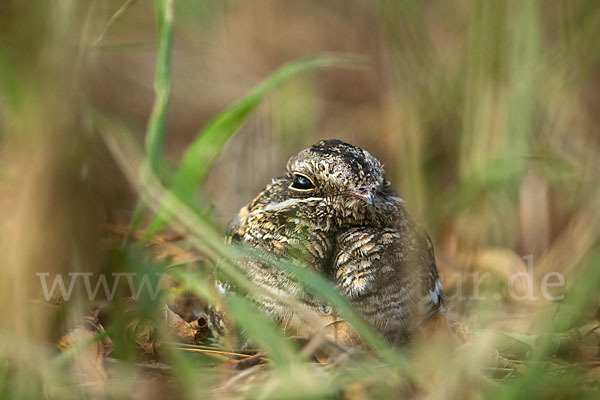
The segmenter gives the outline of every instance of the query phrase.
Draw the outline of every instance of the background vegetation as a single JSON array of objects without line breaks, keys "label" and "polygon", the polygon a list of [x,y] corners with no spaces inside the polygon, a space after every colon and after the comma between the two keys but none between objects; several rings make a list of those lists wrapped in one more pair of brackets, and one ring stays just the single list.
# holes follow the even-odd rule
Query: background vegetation
[{"label": "background vegetation", "polygon": [[[600,8],[595,0],[557,1],[315,1],[73,0],[54,2],[35,0],[0,3],[0,227],[2,231],[0,281],[0,394],[3,398],[208,397],[495,398],[533,397],[581,398],[598,396],[598,290],[600,286],[600,189],[598,183],[600,150]],[[223,227],[235,212],[281,171],[288,156],[324,138],[338,138],[366,148],[380,160],[412,212],[430,231],[450,305],[449,315],[463,333],[459,344],[426,342],[392,350],[358,323],[358,328],[375,351],[370,355],[318,366],[249,305],[235,296],[226,300],[233,317],[262,348],[270,362],[243,370],[234,369],[223,349],[224,366],[204,349],[172,345],[155,312],[181,289],[167,287],[156,301],[143,298],[132,308],[119,295],[109,306],[106,329],[75,331],[60,353],[56,346],[92,309],[81,292],[65,304],[43,302],[38,273],[167,272],[173,281],[185,279],[206,302],[218,301],[205,278],[215,261],[232,255],[222,244]],[[508,291],[511,275],[528,271],[525,256],[532,260],[534,297],[517,301]],[[551,271],[565,275],[567,285],[549,291],[563,300],[550,302],[541,295],[542,278]],[[354,319],[326,283],[309,274],[300,279]],[[143,359],[143,343],[160,355],[160,361]],[[515,280],[515,292],[523,296],[529,288],[523,280]],[[252,291],[252,285],[226,266],[230,274]],[[151,328],[139,322],[154,319]],[[146,332],[153,340],[139,340]],[[105,361],[105,347],[113,350]]]}]

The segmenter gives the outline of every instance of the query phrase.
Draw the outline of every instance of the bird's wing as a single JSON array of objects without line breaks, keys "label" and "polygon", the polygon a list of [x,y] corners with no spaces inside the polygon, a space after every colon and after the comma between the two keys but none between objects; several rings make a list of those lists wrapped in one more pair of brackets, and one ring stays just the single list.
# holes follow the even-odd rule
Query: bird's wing
[{"label": "bird's wing", "polygon": [[406,242],[408,238],[395,228],[386,228],[363,226],[350,228],[336,237],[336,252],[333,259],[334,278],[338,288],[349,300],[355,310],[374,326],[377,330],[392,340],[405,335],[412,325],[419,295],[417,288],[420,284],[418,275],[413,267],[411,252],[407,248]]},{"label": "bird's wing", "polygon": [[411,327],[443,310],[443,292],[437,271],[431,243],[427,235],[422,229],[416,230],[414,225],[408,224],[398,228],[384,228],[363,226],[351,228],[336,237],[336,250],[333,260],[334,278],[338,288],[350,301],[355,309],[385,335],[394,338],[409,331]]},{"label": "bird's wing", "polygon": [[419,263],[419,270],[421,285],[421,294],[422,298],[420,306],[420,313],[423,320],[440,312],[444,312],[444,295],[440,278],[438,272],[435,259],[433,244],[428,234],[422,226],[415,224],[414,232],[418,244],[420,248],[421,259]]}]

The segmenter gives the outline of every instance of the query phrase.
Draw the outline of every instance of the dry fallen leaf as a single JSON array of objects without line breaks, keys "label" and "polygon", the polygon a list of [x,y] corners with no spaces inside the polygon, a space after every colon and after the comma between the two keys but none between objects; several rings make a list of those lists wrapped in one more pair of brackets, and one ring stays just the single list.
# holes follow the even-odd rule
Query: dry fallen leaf
[{"label": "dry fallen leaf", "polygon": [[84,318],[84,323],[76,327],[60,338],[57,344],[58,348],[63,352],[73,349],[75,353],[71,367],[80,384],[86,388],[86,390],[97,394],[105,393],[105,386],[108,381],[108,375],[105,369],[104,361],[106,356],[112,349],[112,342],[106,337],[101,340],[98,339],[99,334],[105,334],[104,329],[98,321],[96,315]]}]

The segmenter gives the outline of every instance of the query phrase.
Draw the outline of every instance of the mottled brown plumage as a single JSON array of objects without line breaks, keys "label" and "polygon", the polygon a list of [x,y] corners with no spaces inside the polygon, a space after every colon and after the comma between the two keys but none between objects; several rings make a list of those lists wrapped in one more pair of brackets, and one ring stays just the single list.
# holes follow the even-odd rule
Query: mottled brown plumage
[{"label": "mottled brown plumage", "polygon": [[[288,161],[285,173],[271,182],[251,203],[243,207],[230,224],[227,236],[228,243],[239,243],[262,250],[272,258],[295,258],[332,280],[358,313],[393,343],[406,339],[421,320],[442,310],[442,290],[437,271],[431,243],[427,235],[409,218],[404,201],[397,196],[390,183],[386,181],[382,164],[361,148],[336,140],[326,140],[302,151]],[[311,307],[326,313],[327,307],[304,291],[302,287],[284,272],[257,260],[250,259],[240,263],[251,279],[267,293],[253,299],[280,324],[287,326],[302,326],[302,321],[291,309],[272,298],[280,295],[293,295]]]}]

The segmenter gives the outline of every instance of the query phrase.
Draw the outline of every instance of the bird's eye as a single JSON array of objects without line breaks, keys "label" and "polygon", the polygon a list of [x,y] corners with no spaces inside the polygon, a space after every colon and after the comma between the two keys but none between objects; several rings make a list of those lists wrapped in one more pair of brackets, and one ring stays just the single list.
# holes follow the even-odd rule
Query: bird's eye
[{"label": "bird's eye", "polygon": [[290,186],[291,190],[292,189],[303,191],[310,190],[315,188],[315,186],[311,180],[307,177],[306,176],[301,174],[295,173],[293,176],[293,182]]}]

